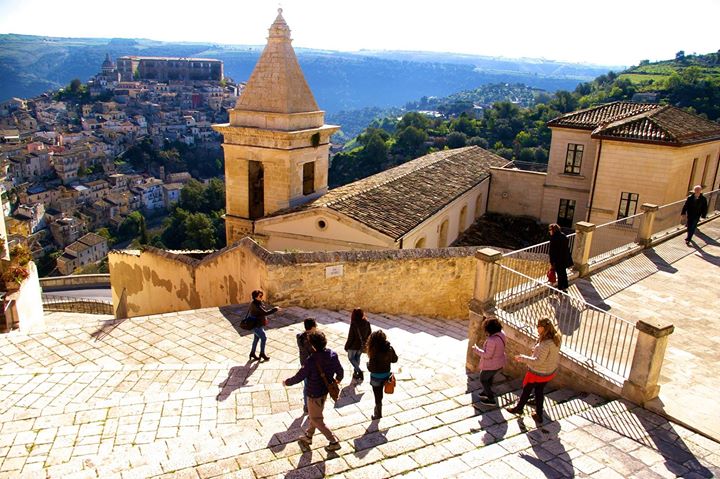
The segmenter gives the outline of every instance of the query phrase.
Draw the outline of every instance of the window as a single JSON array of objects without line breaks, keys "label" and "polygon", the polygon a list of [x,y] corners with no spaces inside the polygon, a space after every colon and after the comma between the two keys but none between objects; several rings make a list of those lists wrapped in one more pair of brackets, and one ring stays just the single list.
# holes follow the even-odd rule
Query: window
[{"label": "window", "polygon": [[703,172],[700,182],[700,184],[704,187],[708,186],[707,185],[707,176],[709,172],[710,160],[710,155],[707,155],[705,161]]},{"label": "window", "polygon": [[483,209],[484,205],[483,200],[483,193],[480,193],[476,200],[475,205],[474,219],[478,219],[482,214]]},{"label": "window", "polygon": [[466,226],[467,216],[467,205],[464,205],[461,210],[459,216],[459,232],[465,231],[464,230]]},{"label": "window", "polygon": [[618,219],[626,218],[635,214],[637,209],[637,206],[639,195],[635,193],[623,192],[622,191],[618,213]]},{"label": "window", "polygon": [[569,174],[574,174],[579,175],[581,167],[583,153],[584,149],[584,145],[570,143],[567,150],[565,166],[564,173]]},{"label": "window", "polygon": [[314,162],[310,162],[303,165],[303,195],[307,195],[312,193],[315,191],[314,182],[315,170],[314,166],[315,166]]},{"label": "window", "polygon": [[560,199],[559,208],[557,218],[557,224],[562,227],[566,227],[568,228],[572,227],[575,210],[576,201],[568,199]]},{"label": "window", "polygon": [[416,241],[414,248],[418,249],[421,248],[425,248],[426,241],[425,237],[422,237]]}]

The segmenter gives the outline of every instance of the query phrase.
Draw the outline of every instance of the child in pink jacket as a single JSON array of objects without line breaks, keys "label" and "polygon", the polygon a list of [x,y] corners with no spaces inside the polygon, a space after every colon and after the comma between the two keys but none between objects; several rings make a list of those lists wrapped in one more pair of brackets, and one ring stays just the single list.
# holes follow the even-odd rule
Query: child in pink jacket
[{"label": "child in pink jacket", "polygon": [[487,405],[497,405],[497,401],[492,388],[493,381],[495,376],[504,366],[506,362],[505,347],[506,340],[505,335],[502,331],[502,326],[498,319],[494,318],[489,318],[485,320],[483,327],[488,337],[481,348],[474,344],[473,349],[474,353],[481,357],[479,367],[482,371],[480,376],[480,380],[483,387],[483,392],[480,396],[480,403]]}]

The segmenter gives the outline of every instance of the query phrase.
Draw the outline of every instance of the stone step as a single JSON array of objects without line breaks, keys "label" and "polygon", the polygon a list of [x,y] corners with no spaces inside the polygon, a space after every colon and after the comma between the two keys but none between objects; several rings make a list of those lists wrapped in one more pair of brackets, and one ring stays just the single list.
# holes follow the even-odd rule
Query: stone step
[{"label": "stone step", "polygon": [[[334,430],[343,443],[343,449],[335,453],[326,453],[322,447],[325,441],[319,438],[312,449],[304,449],[295,441],[301,432],[300,427],[274,434],[268,442],[267,436],[249,440],[241,434],[229,434],[201,444],[194,458],[196,463],[192,465],[190,459],[173,464],[170,460],[159,465],[167,473],[179,466],[179,470],[218,468],[225,461],[236,460],[241,467],[252,470],[255,477],[273,476],[281,472],[288,472],[287,477],[310,477],[337,474],[353,469],[352,475],[370,473],[380,467],[386,467],[381,476],[385,477],[421,467],[433,467],[437,463],[453,459],[467,452],[521,435],[529,429],[520,421],[512,421],[513,416],[497,408],[488,408],[479,421],[474,407],[469,404],[444,411],[441,400],[409,411],[400,411],[383,418],[380,423],[367,426],[367,416],[350,415],[340,423],[332,422]],[[560,390],[548,393],[546,414],[555,421],[588,409],[603,401],[592,395],[580,398],[574,391]],[[511,391],[502,396],[501,405],[515,401],[516,393]],[[146,473],[158,470],[153,464],[139,466]],[[111,471],[101,467],[97,471],[102,478]],[[232,468],[231,463],[226,463],[227,468]]]}]

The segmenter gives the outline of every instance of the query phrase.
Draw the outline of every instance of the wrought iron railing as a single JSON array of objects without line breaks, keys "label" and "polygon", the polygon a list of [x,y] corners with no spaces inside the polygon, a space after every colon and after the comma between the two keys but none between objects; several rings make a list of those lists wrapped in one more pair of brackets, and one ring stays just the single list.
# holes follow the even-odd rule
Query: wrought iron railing
[{"label": "wrought iron railing", "polygon": [[581,299],[562,292],[529,276],[500,264],[496,266],[497,287],[495,297],[496,313],[500,320],[521,330],[536,338],[535,326],[539,318],[550,317],[562,335],[562,350],[564,354],[605,376],[616,375],[617,379],[628,378],[637,339],[637,331],[632,323],[588,303]]},{"label": "wrought iron railing", "polygon": [[[549,241],[541,243],[517,250],[505,253],[500,261],[501,264],[511,269],[522,273],[538,280],[545,278],[550,267],[550,260],[549,255],[550,245]],[[572,233],[568,235],[568,247],[570,251],[573,251],[576,234]]]},{"label": "wrought iron railing", "polygon": [[597,226],[593,234],[589,262],[591,264],[599,262],[637,246],[636,242],[638,230],[643,218],[643,213],[639,213],[634,215],[608,222]]},{"label": "wrought iron railing", "polygon": [[112,315],[114,314],[112,302],[108,300],[85,298],[62,296],[42,294],[43,309],[46,311],[65,312]]}]

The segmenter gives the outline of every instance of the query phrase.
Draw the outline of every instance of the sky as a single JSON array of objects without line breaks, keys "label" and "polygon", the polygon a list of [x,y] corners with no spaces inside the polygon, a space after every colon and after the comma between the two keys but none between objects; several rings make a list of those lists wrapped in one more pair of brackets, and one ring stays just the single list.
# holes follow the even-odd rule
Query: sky
[{"label": "sky", "polygon": [[720,49],[717,21],[720,16],[720,0],[605,0],[601,1],[565,0],[414,0],[286,0],[282,1],[208,0],[204,1],[170,0],[0,0],[0,32],[66,37],[141,38],[169,41],[191,41],[230,44],[263,45],[280,5],[291,29],[295,47],[346,51],[369,50],[402,50],[450,52],[513,58],[536,58],[610,66],[630,66],[646,58],[652,61],[673,58],[677,51],[708,53]]}]

